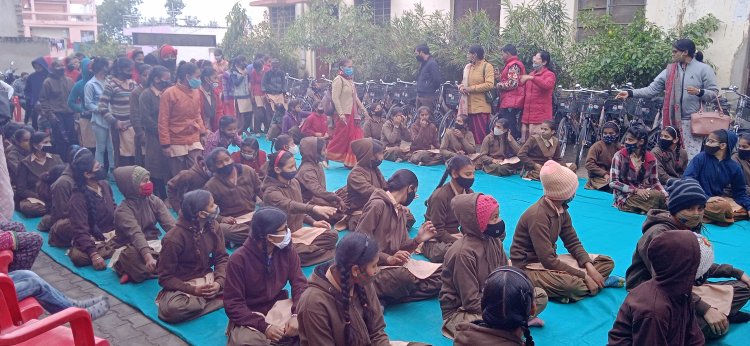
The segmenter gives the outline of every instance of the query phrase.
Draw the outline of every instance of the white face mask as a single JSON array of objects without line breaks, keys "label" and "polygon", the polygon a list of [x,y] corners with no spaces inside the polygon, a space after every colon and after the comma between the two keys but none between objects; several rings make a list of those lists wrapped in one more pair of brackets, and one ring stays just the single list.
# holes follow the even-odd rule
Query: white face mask
[{"label": "white face mask", "polygon": [[291,242],[291,232],[289,228],[287,228],[286,232],[283,239],[280,243],[274,243],[274,244],[277,248],[282,249],[286,248]]},{"label": "white face mask", "polygon": [[503,131],[496,127],[494,128],[493,129],[493,133],[495,136],[499,136],[503,134]]},{"label": "white face mask", "polygon": [[293,155],[297,155],[299,152],[299,147],[296,145],[294,145],[289,148],[289,152],[293,154]]}]

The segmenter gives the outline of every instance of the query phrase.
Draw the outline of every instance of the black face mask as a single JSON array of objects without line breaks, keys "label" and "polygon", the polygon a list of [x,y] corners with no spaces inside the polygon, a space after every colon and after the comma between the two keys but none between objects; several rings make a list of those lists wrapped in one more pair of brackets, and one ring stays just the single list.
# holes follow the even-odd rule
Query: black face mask
[{"label": "black face mask", "polygon": [[575,196],[570,197],[569,199],[562,202],[562,205],[567,208],[569,204],[573,200]]},{"label": "black face mask", "polygon": [[107,179],[107,171],[104,169],[100,168],[100,169],[94,172],[92,172],[93,174],[92,179],[99,181],[99,180],[103,180]]},{"label": "black face mask", "polygon": [[484,233],[486,235],[494,238],[498,238],[502,237],[505,233],[505,225],[504,220],[500,220],[498,223],[494,224],[488,224],[486,229]]},{"label": "black face mask", "polygon": [[459,176],[455,178],[454,179],[458,185],[462,187],[463,189],[467,190],[471,188],[475,180],[475,178],[467,178]]},{"label": "black face mask", "polygon": [[53,146],[51,145],[43,145],[41,149],[42,152],[47,153],[53,154],[54,153]]},{"label": "black face mask", "polygon": [[297,170],[289,172],[282,172],[281,171],[280,176],[287,180],[291,180],[296,176],[297,172]]},{"label": "black face mask", "polygon": [[739,148],[738,153],[739,158],[745,160],[750,159],[750,149],[740,149]]},{"label": "black face mask", "polygon": [[407,192],[407,198],[405,202],[401,205],[408,206],[413,202],[413,201],[416,197],[416,190],[412,191]]},{"label": "black face mask", "polygon": [[216,169],[216,173],[221,175],[226,176],[230,175],[234,169],[234,165],[233,164],[229,164],[222,167]]},{"label": "black face mask", "polygon": [[454,129],[461,131],[463,131],[465,129],[465,125],[463,124],[455,124],[454,127]]},{"label": "black face mask", "polygon": [[638,147],[637,148],[637,143],[633,143],[629,144],[630,143],[625,143],[624,145],[626,149],[628,154],[632,154],[635,153]]},{"label": "black face mask", "polygon": [[659,143],[659,147],[663,150],[669,150],[669,149],[673,143],[673,141],[672,140],[660,139]]},{"label": "black face mask", "polygon": [[68,64],[67,67],[67,68],[69,71],[73,71],[75,69],[75,65],[71,63],[72,64]]},{"label": "black face mask", "polygon": [[164,90],[169,87],[171,86],[171,82],[167,81],[159,81],[155,83],[155,87],[160,90]]},{"label": "black face mask", "polygon": [[381,165],[383,160],[382,160],[377,159],[372,161],[372,168],[375,168]]},{"label": "black face mask", "polygon": [[720,150],[720,145],[715,146],[711,146],[705,145],[704,148],[704,150],[707,154],[714,155]]},{"label": "black face mask", "polygon": [[418,62],[422,62],[424,61],[422,57],[420,55],[416,55],[415,58]]}]

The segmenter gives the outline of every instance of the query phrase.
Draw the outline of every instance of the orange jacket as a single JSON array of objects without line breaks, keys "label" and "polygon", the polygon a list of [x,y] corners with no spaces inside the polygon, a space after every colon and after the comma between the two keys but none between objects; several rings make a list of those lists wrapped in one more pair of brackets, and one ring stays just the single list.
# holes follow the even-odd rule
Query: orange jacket
[{"label": "orange jacket", "polygon": [[200,135],[206,133],[206,129],[203,122],[203,109],[201,101],[200,91],[196,89],[192,89],[179,83],[165,90],[160,99],[160,104],[158,124],[159,141],[162,146],[169,145],[189,145],[200,141]]}]

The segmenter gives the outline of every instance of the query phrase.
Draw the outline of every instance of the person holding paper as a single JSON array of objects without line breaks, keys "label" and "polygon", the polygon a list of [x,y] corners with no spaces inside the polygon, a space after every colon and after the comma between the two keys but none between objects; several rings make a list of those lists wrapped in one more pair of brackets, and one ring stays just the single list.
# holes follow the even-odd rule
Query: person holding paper
[{"label": "person holding paper", "polygon": [[[261,187],[264,205],[279,208],[287,214],[288,218],[287,222],[292,234],[292,238],[295,250],[299,255],[303,266],[308,266],[330,260],[333,256],[333,251],[338,240],[338,235],[327,220],[337,212],[335,207],[316,205],[303,202],[300,184],[295,178],[297,174],[296,162],[293,154],[285,150],[281,150],[270,155],[265,179]],[[312,214],[321,219],[320,220],[313,219]],[[305,223],[313,227],[304,227]]]},{"label": "person holding paper", "polygon": [[20,161],[18,166],[17,175],[13,181],[15,184],[15,189],[16,209],[27,218],[32,218],[41,216],[47,213],[48,210],[46,205],[40,198],[37,192],[37,184],[43,174],[49,171],[55,166],[64,164],[62,160],[58,155],[53,154],[50,135],[44,132],[36,132],[31,136],[30,145],[32,153]]},{"label": "person holding paper", "polygon": [[412,139],[411,134],[407,126],[407,119],[402,108],[396,107],[391,110],[388,118],[382,128],[380,141],[385,145],[384,156],[384,160],[399,162],[407,160],[409,156],[410,146],[405,143],[411,143]]},{"label": "person holding paper", "polygon": [[572,163],[564,164],[562,160],[560,139],[555,136],[556,123],[552,120],[544,120],[539,127],[541,133],[532,135],[526,141],[518,153],[518,157],[524,164],[524,171],[522,174],[522,178],[533,180],[539,180],[540,171],[542,167],[549,159],[567,167],[574,173],[577,169],[576,165]]},{"label": "person holding paper", "polygon": [[517,157],[520,147],[509,128],[508,120],[504,118],[497,118],[494,124],[492,132],[487,135],[483,140],[479,151],[478,156],[475,160],[479,169],[483,169],[486,173],[499,176],[509,176],[517,173],[523,165]]},{"label": "person holding paper", "polygon": [[452,127],[445,130],[440,147],[440,152],[446,162],[451,158],[457,155],[467,155],[467,156],[475,154],[477,149],[473,134],[471,132],[467,127],[468,115],[457,115]]},{"label": "person holding paper", "polygon": [[364,207],[361,219],[356,229],[356,233],[363,233],[378,242],[380,249],[378,265],[381,266],[381,270],[374,280],[375,289],[380,300],[385,304],[394,304],[427,299],[437,296],[442,283],[440,277],[442,265],[411,259],[411,255],[419,245],[434,237],[436,233],[435,227],[429,221],[422,224],[415,239],[409,237],[407,225],[407,206],[415,199],[418,186],[418,177],[411,171],[402,169],[395,172],[388,181],[385,190],[376,189]]},{"label": "person holding paper", "polygon": [[426,106],[422,106],[417,110],[418,117],[417,121],[409,128],[412,140],[412,143],[410,148],[412,152],[408,161],[414,164],[427,166],[441,164],[443,161],[439,149],[440,145],[439,142],[438,129],[434,124],[430,122],[431,109]]},{"label": "person holding paper", "polygon": [[[297,314],[300,306],[300,298],[308,287],[307,280],[302,272],[300,258],[291,243],[291,232],[287,223],[287,215],[280,209],[273,207],[264,207],[255,212],[251,226],[251,236],[233,254],[228,261],[224,294],[224,307],[229,320],[227,329],[228,339],[227,345],[247,345],[296,344],[299,340],[299,326]],[[285,287],[288,283],[291,287],[291,300]]]},{"label": "person holding paper", "polygon": [[333,192],[327,190],[326,176],[323,170],[326,160],[326,141],[318,137],[306,137],[301,140],[300,147],[300,152],[302,157],[302,161],[294,179],[299,183],[303,202],[313,204],[333,207],[343,211],[346,206],[341,198]]}]

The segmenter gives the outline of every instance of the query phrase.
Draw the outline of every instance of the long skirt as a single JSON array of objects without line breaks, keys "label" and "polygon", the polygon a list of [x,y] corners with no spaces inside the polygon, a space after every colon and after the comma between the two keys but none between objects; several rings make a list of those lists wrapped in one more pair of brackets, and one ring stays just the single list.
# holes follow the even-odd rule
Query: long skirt
[{"label": "long skirt", "polygon": [[334,121],[335,125],[332,138],[327,147],[327,158],[334,161],[343,162],[345,166],[353,167],[356,163],[356,158],[351,148],[351,143],[356,140],[360,139],[364,137],[363,130],[355,125],[355,118],[353,114],[347,114],[345,122],[340,119],[338,115],[334,115]]}]

